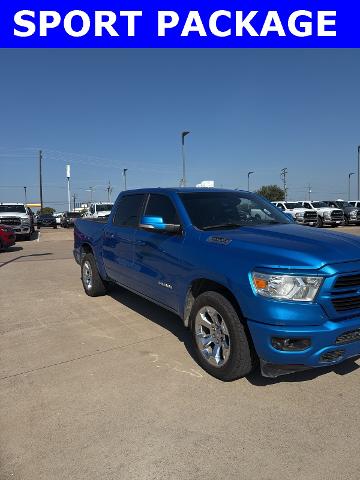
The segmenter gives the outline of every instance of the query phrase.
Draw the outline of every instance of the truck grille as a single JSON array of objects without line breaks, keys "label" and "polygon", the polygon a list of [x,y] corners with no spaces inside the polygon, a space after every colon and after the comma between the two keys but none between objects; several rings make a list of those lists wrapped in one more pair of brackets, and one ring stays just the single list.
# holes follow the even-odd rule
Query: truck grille
[{"label": "truck grille", "polygon": [[341,288],[354,287],[358,287],[360,290],[360,274],[355,274],[353,275],[341,276],[337,278],[337,279],[334,286],[335,289]]},{"label": "truck grille", "polygon": [[317,212],[315,211],[306,211],[304,214],[304,219],[311,221],[317,221]]},{"label": "truck grille", "polygon": [[335,210],[331,212],[331,219],[336,221],[343,220],[344,215],[342,210]]},{"label": "truck grille", "polygon": [[332,295],[332,304],[336,311],[339,312],[360,309],[360,274],[349,275],[339,276],[336,281],[333,288]]},{"label": "truck grille", "polygon": [[21,225],[21,221],[20,218],[14,217],[3,217],[5,218],[0,218],[0,224],[4,225],[13,226]]}]

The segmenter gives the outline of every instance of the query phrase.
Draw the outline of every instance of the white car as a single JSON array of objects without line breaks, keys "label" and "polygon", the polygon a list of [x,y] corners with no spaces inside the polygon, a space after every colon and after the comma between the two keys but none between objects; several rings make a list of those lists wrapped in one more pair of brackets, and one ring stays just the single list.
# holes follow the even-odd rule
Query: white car
[{"label": "white car", "polygon": [[349,201],[348,203],[352,206],[356,208],[360,209],[360,201],[358,200],[354,201]]},{"label": "white car", "polygon": [[23,204],[19,203],[0,203],[0,224],[2,225],[11,227],[14,230],[17,237],[21,236],[30,241],[33,231],[33,225],[31,212],[29,208]]},{"label": "white car", "polygon": [[65,214],[62,212],[60,213],[54,213],[54,217],[56,218],[56,223],[57,225],[61,225],[62,216]]},{"label": "white car", "polygon": [[106,218],[110,215],[112,208],[114,204],[112,203],[91,203],[85,217],[96,218]]},{"label": "white car", "polygon": [[324,225],[329,225],[333,227],[336,227],[344,224],[345,219],[344,218],[344,213],[342,209],[329,207],[325,202],[315,201],[303,201],[299,203],[301,203],[304,208],[311,209],[317,212],[318,216],[318,226],[321,227]]},{"label": "white car", "polygon": [[318,226],[318,216],[316,211],[312,209],[305,208],[300,202],[272,202],[273,204],[285,213],[291,215],[295,222],[303,225],[314,226]]}]

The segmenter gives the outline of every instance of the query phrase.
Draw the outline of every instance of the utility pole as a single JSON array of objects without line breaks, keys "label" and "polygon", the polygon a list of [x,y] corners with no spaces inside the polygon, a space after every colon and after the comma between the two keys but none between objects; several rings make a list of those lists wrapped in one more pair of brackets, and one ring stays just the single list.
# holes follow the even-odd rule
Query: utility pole
[{"label": "utility pole", "polygon": [[350,172],[348,175],[348,201],[352,200],[351,199],[351,176],[354,175],[354,172]]},{"label": "utility pole", "polygon": [[27,203],[27,187],[26,186],[22,187],[24,188],[25,202],[26,205]]},{"label": "utility pole", "polygon": [[66,168],[67,185],[68,199],[68,211],[71,212],[71,203],[70,186],[70,165],[67,165]]},{"label": "utility pole", "polygon": [[185,137],[191,133],[188,131],[183,131],[181,135],[182,141],[182,165],[183,169],[182,182],[181,180],[182,187],[186,187],[187,182],[186,179],[186,165],[185,146]]},{"label": "utility pole", "polygon": [[94,202],[93,201],[93,192],[94,188],[95,187],[91,186],[89,187],[90,195],[91,199],[90,197],[90,203]]},{"label": "utility pole", "polygon": [[111,197],[113,189],[112,190],[111,184],[109,179],[109,183],[107,188],[108,196],[108,203],[111,203]]},{"label": "utility pole", "polygon": [[39,152],[39,166],[40,186],[40,196],[41,212],[43,209],[43,195],[42,178],[42,163],[43,155],[41,149]]},{"label": "utility pole", "polygon": [[312,189],[310,183],[308,186],[308,200],[311,201],[311,197]]},{"label": "utility pole", "polygon": [[124,185],[124,189],[126,192],[127,188],[127,173],[128,169],[126,168],[123,169]]},{"label": "utility pole", "polygon": [[76,207],[76,196],[74,192],[73,197],[73,210],[75,213]]},{"label": "utility pole", "polygon": [[281,171],[281,178],[283,181],[284,199],[286,202],[287,200],[287,186],[286,177],[288,173],[288,169],[287,168],[283,168]]},{"label": "utility pole", "polygon": [[249,171],[247,175],[248,179],[248,191],[250,191],[250,175],[254,174],[256,172],[251,171],[250,172]]}]

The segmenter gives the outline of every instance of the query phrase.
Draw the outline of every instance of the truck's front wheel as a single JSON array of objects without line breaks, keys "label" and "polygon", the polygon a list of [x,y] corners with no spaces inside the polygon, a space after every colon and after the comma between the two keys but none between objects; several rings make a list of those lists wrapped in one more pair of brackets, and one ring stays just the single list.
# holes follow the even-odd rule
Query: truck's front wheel
[{"label": "truck's front wheel", "polygon": [[83,257],[81,265],[81,277],[85,293],[89,296],[93,297],[102,296],[106,294],[106,285],[100,276],[96,264],[94,257],[90,252]]},{"label": "truck's front wheel", "polygon": [[217,292],[210,291],[202,294],[196,299],[190,318],[194,345],[198,363],[211,375],[223,381],[231,381],[245,376],[251,372],[257,363],[257,358],[242,322],[230,301]]}]

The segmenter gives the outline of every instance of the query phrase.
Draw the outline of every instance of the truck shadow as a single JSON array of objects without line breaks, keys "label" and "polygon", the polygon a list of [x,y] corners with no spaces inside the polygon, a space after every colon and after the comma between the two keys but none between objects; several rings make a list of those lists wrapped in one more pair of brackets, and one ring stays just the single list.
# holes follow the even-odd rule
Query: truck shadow
[{"label": "truck shadow", "polygon": [[[120,287],[112,286],[108,294],[115,300],[125,306],[147,319],[165,329],[177,337],[179,341],[183,343],[190,356],[196,361],[190,330],[185,328],[180,317],[157,305],[139,296]],[[279,383],[292,382],[304,382],[311,381],[320,376],[333,372],[341,376],[346,375],[360,368],[355,362],[360,357],[355,357],[335,366],[329,367],[323,367],[285,375],[275,378],[267,378],[262,376],[259,367],[245,379],[254,386],[265,387]]]},{"label": "truck shadow", "polygon": [[161,307],[129,291],[120,287],[112,286],[108,294],[116,301],[129,308],[140,315],[170,332],[182,342],[190,355],[195,361],[194,348],[193,350],[190,330],[185,328],[180,317]]},{"label": "truck shadow", "polygon": [[[43,253],[41,254],[37,254],[21,255],[3,263],[0,262],[0,268],[2,268],[20,259],[32,257],[41,257],[50,255],[54,255],[51,253]],[[22,250],[22,248],[21,248],[18,250]],[[13,251],[18,251],[16,250],[15,250]]]}]

